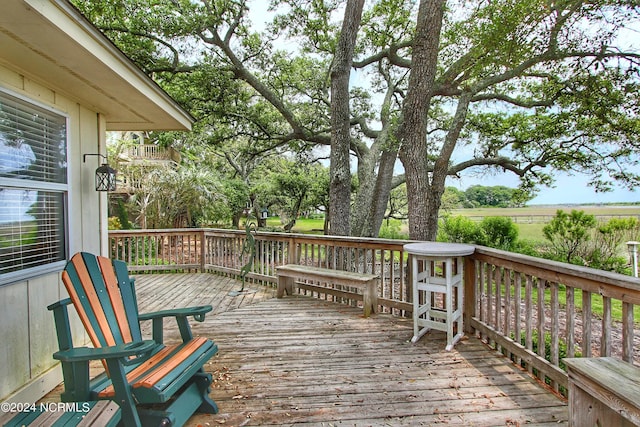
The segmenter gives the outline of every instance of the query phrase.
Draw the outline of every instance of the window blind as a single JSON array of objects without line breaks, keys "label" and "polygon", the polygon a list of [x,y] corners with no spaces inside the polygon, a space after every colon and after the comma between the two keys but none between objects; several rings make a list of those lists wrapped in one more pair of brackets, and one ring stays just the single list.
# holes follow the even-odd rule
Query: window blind
[{"label": "window blind", "polygon": [[4,274],[24,271],[66,259],[67,232],[66,228],[67,156],[66,117],[0,91],[0,283]]}]

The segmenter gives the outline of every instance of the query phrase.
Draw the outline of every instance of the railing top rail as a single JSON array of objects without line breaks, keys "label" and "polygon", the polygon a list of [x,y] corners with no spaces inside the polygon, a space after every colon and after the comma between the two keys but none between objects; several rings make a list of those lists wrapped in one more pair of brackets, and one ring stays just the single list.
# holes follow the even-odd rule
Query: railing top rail
[{"label": "railing top rail", "polygon": [[[604,288],[617,288],[616,295],[624,291],[626,299],[630,298],[635,303],[640,304],[640,279],[622,274],[525,255],[482,246],[476,246],[476,250],[471,258],[506,267],[516,271],[543,279],[557,282],[577,287],[586,287],[589,291],[604,294],[609,294]],[[390,250],[402,251],[404,245],[414,241],[388,239],[302,234],[258,231],[256,237],[268,240],[295,240],[296,243],[327,244],[350,247],[380,248]],[[206,228],[182,229],[161,229],[109,230],[110,235],[115,236],[198,234],[227,237],[244,237],[245,230]]]},{"label": "railing top rail", "polygon": [[199,234],[204,231],[201,229],[144,229],[122,230],[109,230],[109,235],[112,236],[147,235],[166,234]]},{"label": "railing top rail", "polygon": [[589,291],[605,294],[602,285],[625,289],[640,303],[640,279],[630,276],[618,273],[601,270],[589,267],[570,264],[491,248],[476,245],[476,250],[471,258],[498,264],[523,273],[528,273],[540,278],[570,285],[578,284],[582,286],[591,284]]},{"label": "railing top rail", "polygon": [[[404,244],[414,242],[410,240],[403,240],[341,236],[316,235],[296,233],[289,233],[257,231],[256,236],[270,239],[285,240],[294,239],[300,243],[311,243],[338,242],[346,246],[383,246],[388,249],[401,250]],[[114,236],[139,235],[160,234],[192,234],[201,233],[221,236],[245,236],[245,230],[227,229],[203,228],[194,228],[192,229],[146,229],[124,230],[110,230],[108,233]]]}]

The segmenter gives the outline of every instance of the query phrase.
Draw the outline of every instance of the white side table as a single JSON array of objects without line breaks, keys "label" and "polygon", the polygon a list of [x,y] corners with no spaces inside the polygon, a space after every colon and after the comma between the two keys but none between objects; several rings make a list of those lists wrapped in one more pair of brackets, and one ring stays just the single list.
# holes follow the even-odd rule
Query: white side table
[{"label": "white side table", "polygon": [[[463,306],[463,257],[471,254],[475,251],[475,247],[470,245],[454,243],[427,242],[404,244],[404,251],[412,255],[411,273],[412,277],[414,335],[412,339],[414,344],[430,329],[445,331],[447,335],[446,351],[450,351],[458,340],[463,336],[462,312]],[[441,298],[436,298],[437,294],[441,294]],[[454,336],[454,324],[457,330]]]}]

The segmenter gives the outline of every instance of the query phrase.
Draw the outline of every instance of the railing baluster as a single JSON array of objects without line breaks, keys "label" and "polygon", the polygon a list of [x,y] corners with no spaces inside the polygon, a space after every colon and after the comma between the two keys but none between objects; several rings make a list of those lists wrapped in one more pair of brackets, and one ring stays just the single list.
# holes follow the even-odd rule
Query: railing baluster
[{"label": "railing baluster", "polygon": [[592,336],[592,332],[591,319],[592,313],[591,292],[584,290],[582,292],[582,345],[583,357],[591,357],[592,353],[591,344]]},{"label": "railing baluster", "polygon": [[[544,358],[546,350],[545,329],[545,303],[544,299],[545,295],[546,280],[537,278],[537,300],[536,304],[537,308],[537,346],[538,344],[537,353],[539,356]],[[537,377],[544,380],[544,374],[538,371]]]},{"label": "railing baluster", "polygon": [[[519,344],[521,344],[522,336],[521,312],[522,298],[522,274],[517,272],[515,274],[514,303],[515,301],[514,334],[514,341]],[[515,362],[518,365],[520,365],[522,360],[521,357],[516,357]]]},{"label": "railing baluster", "polygon": [[623,302],[622,309],[622,342],[622,359],[633,364],[634,348],[634,305],[627,302]]},{"label": "railing baluster", "polygon": [[[511,327],[513,319],[512,312],[512,290],[511,273],[512,273],[510,269],[504,268],[504,291],[505,295],[504,298],[505,302],[504,319],[504,335],[510,338],[512,335],[512,327]],[[507,350],[506,356],[511,358],[511,352]]]},{"label": "railing baluster", "polygon": [[493,276],[494,266],[490,264],[487,264],[486,269],[487,276],[486,291],[486,297],[487,321],[490,326],[495,327],[495,323],[493,311],[493,289],[494,283]]},{"label": "railing baluster", "polygon": [[[494,314],[495,312],[494,328],[499,332],[503,333],[504,331],[502,320],[502,293],[503,269],[499,267],[494,268],[495,284],[495,301]],[[500,344],[496,344],[496,349],[498,352],[502,352],[502,348]]]},{"label": "railing baluster", "polygon": [[574,288],[567,286],[566,289],[566,333],[567,357],[572,358],[575,356],[575,307]]},{"label": "railing baluster", "polygon": [[601,343],[600,356],[605,357],[611,356],[611,344],[612,310],[611,298],[606,296],[602,296],[603,304],[602,329]]},{"label": "railing baluster", "polygon": [[[551,320],[550,331],[551,339],[550,348],[550,362],[555,365],[559,365],[559,333],[560,329],[559,326],[560,322],[559,315],[559,287],[557,282],[550,282],[550,289]],[[558,384],[552,380],[550,386],[556,391],[558,391]]]}]

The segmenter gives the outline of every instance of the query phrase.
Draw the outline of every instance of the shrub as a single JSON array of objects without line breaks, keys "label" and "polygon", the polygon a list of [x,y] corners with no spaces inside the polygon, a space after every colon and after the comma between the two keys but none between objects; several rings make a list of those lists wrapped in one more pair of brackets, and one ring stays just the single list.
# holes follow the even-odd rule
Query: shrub
[{"label": "shrub", "polygon": [[485,245],[496,248],[506,250],[512,250],[518,238],[518,228],[509,217],[485,217],[480,224],[485,240]]},{"label": "shrub", "polygon": [[626,241],[631,240],[637,235],[639,224],[637,218],[631,217],[629,218],[612,218],[608,222],[601,224],[592,232],[593,236],[586,249],[585,258],[588,262],[588,265],[592,267],[626,274],[627,270],[627,258],[621,255],[620,249]]},{"label": "shrub", "polygon": [[597,225],[596,220],[594,215],[587,214],[583,211],[572,210],[569,214],[562,210],[558,210],[555,217],[543,228],[543,233],[554,249],[558,259],[570,263],[576,263],[580,264],[584,257],[584,250],[586,243],[590,238],[592,229]]},{"label": "shrub", "polygon": [[379,238],[394,239],[399,239],[401,240],[409,238],[408,233],[401,233],[401,223],[396,221],[387,221],[381,225],[380,230],[378,234]]},{"label": "shrub", "polygon": [[438,240],[459,243],[467,243],[484,245],[486,239],[480,226],[469,218],[462,216],[445,216],[439,228]]}]

